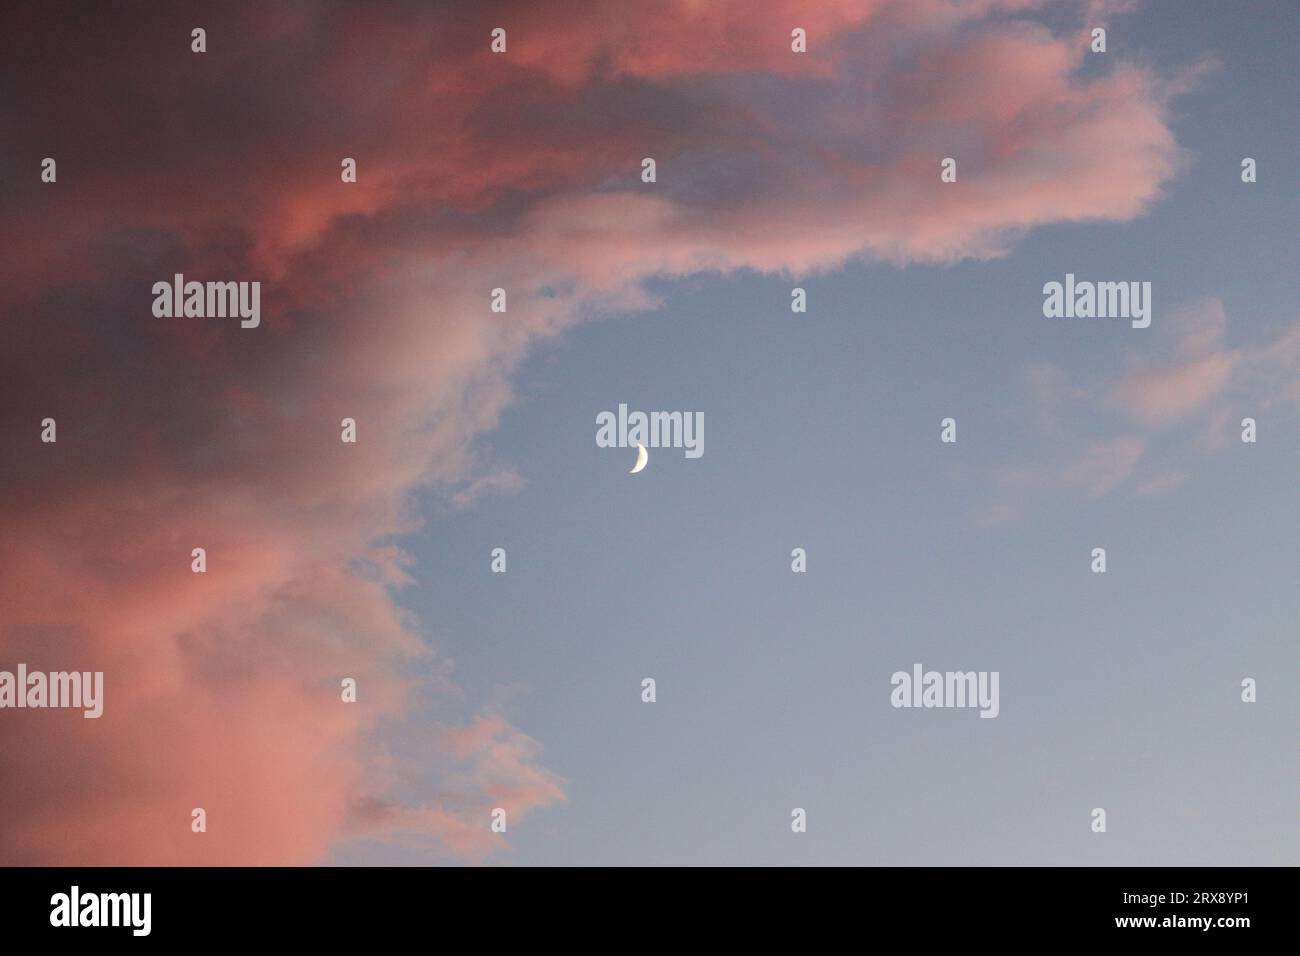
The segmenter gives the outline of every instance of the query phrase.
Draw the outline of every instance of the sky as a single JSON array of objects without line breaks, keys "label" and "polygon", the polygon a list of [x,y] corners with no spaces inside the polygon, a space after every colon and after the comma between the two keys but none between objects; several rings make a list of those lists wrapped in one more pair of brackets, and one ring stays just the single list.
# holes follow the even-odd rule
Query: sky
[{"label": "sky", "polygon": [[[0,863],[96,865],[1294,865],[1300,858],[1297,804],[1300,350],[1295,46],[1300,23],[1284,3],[879,0],[592,3],[201,4],[119,10],[15,4],[3,12],[0,99],[0,484],[0,669],[104,671],[104,713],[0,708]],[[619,407],[702,413],[704,455],[652,447],[645,471],[629,476],[636,449],[599,447],[595,417]],[[924,668],[1000,673],[1000,712],[891,707],[891,674]],[[188,279],[262,282],[259,327],[220,317],[157,318],[150,288],[180,272]],[[1152,322],[1044,316],[1044,283],[1079,280],[1151,282]],[[1091,28],[1107,29],[1107,51],[1091,53]],[[191,548],[206,548],[207,571],[191,572]],[[791,51],[792,28],[807,30],[807,53]]]}]

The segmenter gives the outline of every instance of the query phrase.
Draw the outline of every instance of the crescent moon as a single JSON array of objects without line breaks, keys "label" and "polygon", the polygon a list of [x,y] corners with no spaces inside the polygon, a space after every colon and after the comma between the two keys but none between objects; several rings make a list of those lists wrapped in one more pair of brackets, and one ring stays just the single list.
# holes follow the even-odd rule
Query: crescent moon
[{"label": "crescent moon", "polygon": [[636,463],[629,473],[634,475],[642,471],[648,462],[648,452],[642,444],[637,443],[638,450]]}]

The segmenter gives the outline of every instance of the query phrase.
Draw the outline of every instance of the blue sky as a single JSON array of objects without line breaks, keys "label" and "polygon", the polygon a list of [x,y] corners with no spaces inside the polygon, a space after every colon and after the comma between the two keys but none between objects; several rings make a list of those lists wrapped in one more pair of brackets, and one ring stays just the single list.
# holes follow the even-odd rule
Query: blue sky
[{"label": "blue sky", "polygon": [[[571,0],[563,5],[431,2],[370,6],[261,2],[129,11],[8,5],[0,164],[3,203],[0,468],[0,667],[103,672],[103,719],[28,708],[0,713],[0,748],[12,786],[0,790],[0,863],[61,865],[394,863],[715,864],[1295,863],[1297,856],[1297,463],[1300,444],[1300,277],[1296,254],[1300,18],[1288,3],[955,0]],[[703,415],[704,456],[653,447],[645,472],[629,476],[634,450],[596,445],[596,418],[619,407]],[[891,676],[914,666],[1000,674],[999,712],[891,707]],[[261,285],[257,328],[219,315],[153,316],[151,286],[175,276]],[[1151,284],[1153,319],[1044,317],[1042,288],[1066,278]],[[1106,53],[1088,52],[1089,30],[1107,28]],[[495,806],[509,809],[506,834],[488,829]],[[508,312],[489,310],[494,288],[509,289]],[[791,549],[807,549],[807,573],[791,573]],[[807,313],[790,311],[792,287],[807,290]],[[1241,181],[1242,157],[1258,161],[1258,182]]]},{"label": "blue sky", "polygon": [[[1300,435],[1294,404],[1260,415],[1260,441],[1202,453],[1176,428],[1146,453],[1153,465],[1186,467],[1187,479],[1167,494],[1139,495],[1130,482],[1094,499],[1075,489],[1036,496],[1015,519],[985,527],[977,518],[1000,499],[992,475],[1042,452],[1067,454],[1114,425],[1093,408],[1052,436],[1036,434],[1026,370],[1046,362],[1082,385],[1117,378],[1133,358],[1162,358],[1178,308],[1220,299],[1231,346],[1263,342],[1297,321],[1295,132],[1296,76],[1286,65],[1296,36],[1258,8],[1156,4],[1111,31],[1112,51],[1175,66],[1214,56],[1220,64],[1175,106],[1173,128],[1189,162],[1149,213],[1131,222],[1048,226],[1030,231],[1004,259],[901,268],[858,263],[818,276],[710,274],[654,283],[662,308],[584,324],[533,353],[516,375],[517,400],[483,445],[525,477],[523,490],[440,515],[413,541],[420,584],[406,595],[472,695],[498,704],[543,747],[542,760],[566,780],[567,801],[512,829],[504,861],[528,864],[1287,864],[1297,860],[1296,776],[1297,463]],[[654,450],[646,473],[630,478],[631,452],[595,447],[595,415],[624,401],[630,408],[702,410],[706,421],[704,457]],[[1003,701],[996,721],[962,710],[893,710],[888,675],[917,661],[938,669],[999,670]],[[1045,320],[1040,286],[1064,276],[1153,282],[1155,323],[1141,332],[1118,320]],[[1256,156],[1261,182],[1242,185],[1238,162]],[[790,313],[789,289],[807,287],[809,313]],[[957,418],[958,444],[939,444],[939,420]],[[808,574],[790,573],[790,548],[807,548]],[[489,574],[488,555],[506,547],[509,573]],[[808,809],[808,833],[790,832],[790,808]],[[1091,808],[1107,808],[1108,833],[1089,832]],[[1259,680],[1259,703],[1241,703],[1239,681]],[[1089,573],[1094,546],[1108,549],[1108,573]],[[386,848],[380,858],[414,864],[430,857]],[[640,679],[657,679],[658,703],[640,702]]]}]

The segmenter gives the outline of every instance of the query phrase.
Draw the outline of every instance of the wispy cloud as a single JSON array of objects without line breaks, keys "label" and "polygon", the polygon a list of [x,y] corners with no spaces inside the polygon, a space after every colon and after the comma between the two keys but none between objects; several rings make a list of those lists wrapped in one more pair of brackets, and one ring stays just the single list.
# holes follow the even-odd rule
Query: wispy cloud
[{"label": "wispy cloud", "polygon": [[[1193,476],[1195,457],[1222,449],[1239,438],[1241,419],[1300,403],[1300,319],[1262,342],[1232,346],[1228,340],[1229,320],[1221,301],[1209,299],[1178,308],[1156,329],[1152,347],[1108,378],[1103,371],[1089,382],[1075,381],[1063,370],[1050,364],[1033,364],[1024,372],[1029,422],[1048,443],[1038,459],[997,469],[993,479],[999,494],[1016,498],[1074,491],[1094,500],[1129,484],[1138,495],[1158,495],[1175,491]],[[1095,434],[1099,428],[1113,434],[1089,439],[1082,449],[1073,448],[1071,436]],[[1024,512],[1005,503],[988,512],[1010,516]],[[1161,452],[1151,452],[1159,436]],[[975,521],[986,523],[984,512]]]}]

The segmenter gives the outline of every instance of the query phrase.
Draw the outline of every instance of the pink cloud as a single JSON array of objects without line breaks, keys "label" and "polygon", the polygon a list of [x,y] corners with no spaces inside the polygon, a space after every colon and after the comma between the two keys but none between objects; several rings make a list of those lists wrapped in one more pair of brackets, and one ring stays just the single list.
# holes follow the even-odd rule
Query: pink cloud
[{"label": "pink cloud", "polygon": [[1233,356],[1226,354],[1217,354],[1161,371],[1150,371],[1132,374],[1117,386],[1112,393],[1113,403],[1144,424],[1154,426],[1171,424],[1200,409],[1222,394],[1229,381],[1233,365]]},{"label": "pink cloud", "polygon": [[1146,442],[1138,436],[1127,435],[1093,444],[1079,457],[1068,463],[1061,471],[1060,478],[1065,485],[1081,487],[1090,499],[1103,496],[1128,479],[1146,449]]},{"label": "pink cloud", "polygon": [[1239,356],[1224,346],[1226,316],[1221,302],[1208,301],[1172,314],[1164,326],[1163,339],[1171,344],[1168,358],[1144,361],[1130,371],[1109,393],[1109,404],[1149,427],[1168,426],[1203,408],[1223,394],[1228,385]]},{"label": "pink cloud", "polygon": [[[1003,469],[998,473],[998,482],[1006,492],[1018,498],[1047,491],[1082,490],[1089,499],[1099,498],[1109,493],[1129,479],[1146,451],[1147,442],[1138,435],[1123,435],[1115,438],[1092,442],[1080,452],[1067,454],[1053,462]],[[1008,520],[1017,513],[1004,504],[988,512],[1000,516],[1000,520]]]},{"label": "pink cloud", "polygon": [[1188,477],[1184,472],[1171,471],[1159,474],[1144,482],[1137,490],[1140,495],[1159,495],[1171,492],[1182,486]]},{"label": "pink cloud", "polygon": [[414,806],[371,800],[361,807],[356,822],[360,835],[405,844],[429,842],[428,834],[437,833],[439,842],[464,858],[481,863],[504,839],[486,826],[497,809],[505,811],[506,831],[536,807],[550,805],[565,800],[560,778],[538,766],[540,746],[497,714],[488,714],[468,725],[445,730],[432,744],[442,755],[441,787],[429,802]]},{"label": "pink cloud", "polygon": [[[543,766],[538,744],[499,715],[476,716],[400,599],[410,571],[391,538],[419,529],[411,494],[428,487],[461,504],[519,481],[474,448],[513,400],[511,373],[530,348],[592,314],[651,305],[645,280],[706,270],[820,271],[862,256],[900,264],[1002,255],[1027,229],[1048,222],[1132,218],[1149,207],[1181,161],[1165,117],[1172,86],[1130,63],[1085,79],[1078,36],[1057,36],[1019,15],[1027,2],[843,2],[728,5],[668,1],[575,6],[562,17],[529,5],[474,4],[450,18],[444,8],[231,4],[212,11],[205,59],[188,53],[189,15],[164,7],[142,19],[113,10],[16,12],[14,32],[30,39],[10,58],[22,169],[59,156],[59,184],[8,185],[0,253],[13,268],[0,294],[0,374],[12,389],[0,415],[6,447],[20,450],[3,478],[0,662],[106,671],[106,717],[95,722],[38,712],[0,714],[7,787],[0,794],[0,861],[11,863],[312,863],[347,838],[415,839],[475,856],[489,848],[485,811],[508,803],[512,821],[563,800],[563,782]],[[148,288],[177,270],[191,277],[262,280],[263,328],[151,318]],[[428,693],[462,712],[463,729],[428,736],[429,759],[442,773],[425,794],[399,800],[378,738]],[[1142,454],[1141,440],[1125,436],[1058,468],[1057,479],[1097,496],[1125,480]],[[644,189],[636,174],[643,155],[658,159],[660,182]],[[508,26],[510,54],[489,53],[488,30]],[[487,311],[489,289],[509,287],[508,315]],[[59,443],[39,444],[37,422],[58,418]],[[791,27],[809,29],[810,53],[789,52]],[[958,158],[958,183],[939,183],[939,160]],[[358,159],[359,183],[339,182],[341,157]],[[208,548],[208,574],[189,573],[193,546]],[[357,419],[357,445],[337,440],[342,417]],[[343,676],[359,680],[357,704],[338,700]],[[208,833],[190,833],[190,808],[208,810]],[[1250,360],[1278,375],[1284,359],[1261,353]]]},{"label": "pink cloud", "polygon": [[1162,351],[1136,362],[1107,395],[1108,404],[1149,428],[1163,428],[1196,417],[1219,416],[1221,402],[1231,401],[1243,409],[1268,409],[1300,401],[1300,322],[1293,322],[1265,342],[1235,347],[1226,344],[1227,318],[1222,302],[1210,299],[1173,312],[1164,326]]},{"label": "pink cloud", "polygon": [[[1212,298],[1174,310],[1156,328],[1151,343],[1112,381],[1075,382],[1061,369],[1047,364],[1032,365],[1026,372],[1029,418],[1043,436],[1056,439],[1075,432],[1084,415],[1115,412],[1127,420],[1118,434],[1094,440],[1085,451],[1043,455],[1040,460],[999,470],[994,479],[1004,494],[1019,496],[1053,491],[1080,490],[1089,498],[1103,497],[1133,479],[1135,492],[1144,495],[1169,494],[1189,480],[1190,464],[1180,460],[1190,454],[1221,450],[1237,440],[1242,419],[1300,404],[1300,321],[1292,322],[1262,342],[1234,347],[1227,344],[1228,318],[1223,303]],[[1149,453],[1157,438],[1169,431],[1183,439],[1161,442],[1160,461]]]}]

